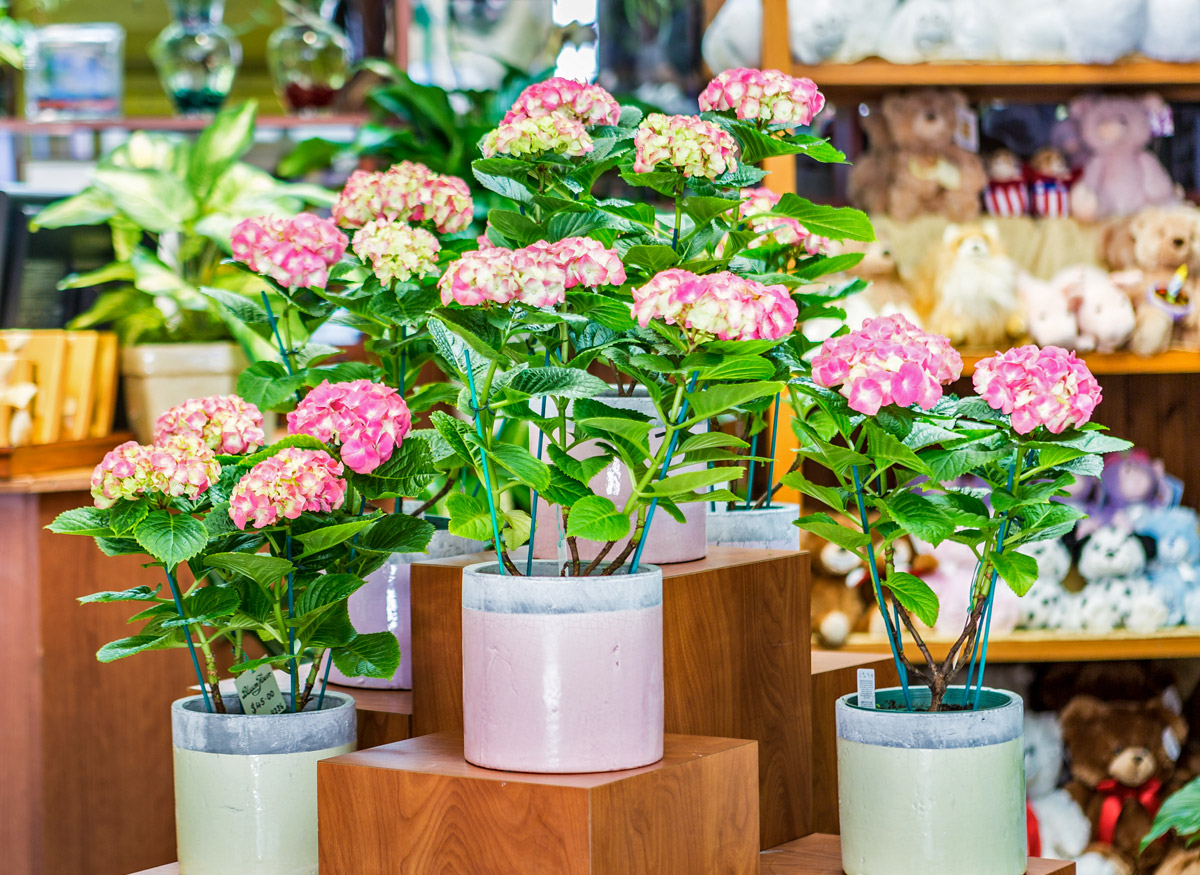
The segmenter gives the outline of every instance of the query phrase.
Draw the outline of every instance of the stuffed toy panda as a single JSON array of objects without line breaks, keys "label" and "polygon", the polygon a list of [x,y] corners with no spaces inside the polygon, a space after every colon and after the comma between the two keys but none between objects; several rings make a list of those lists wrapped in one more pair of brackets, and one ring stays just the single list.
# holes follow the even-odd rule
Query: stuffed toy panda
[{"label": "stuffed toy panda", "polygon": [[1072,556],[1066,545],[1061,540],[1046,540],[1024,544],[1017,551],[1032,557],[1038,562],[1038,578],[1019,603],[1018,627],[1026,629],[1052,629],[1061,619],[1059,609],[1060,603],[1065,595],[1069,595],[1062,586],[1071,568]]},{"label": "stuffed toy panda", "polygon": [[1087,582],[1083,595],[1083,629],[1094,634],[1104,634],[1122,625],[1139,632],[1149,632],[1165,624],[1169,614],[1166,604],[1152,591],[1146,572],[1147,564],[1154,559],[1154,541],[1152,537],[1138,535],[1124,526],[1109,523],[1077,541],[1077,569]]}]

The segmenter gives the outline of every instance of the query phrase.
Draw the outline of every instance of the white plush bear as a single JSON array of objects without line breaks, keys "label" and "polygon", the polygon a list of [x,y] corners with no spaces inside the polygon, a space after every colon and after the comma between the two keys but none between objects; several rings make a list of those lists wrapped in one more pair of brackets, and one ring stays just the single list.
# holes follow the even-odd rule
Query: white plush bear
[{"label": "white plush bear", "polygon": [[1066,49],[1072,59],[1082,64],[1110,64],[1127,55],[1136,52],[1141,45],[1146,22],[1146,0],[1062,0],[1066,24]]},{"label": "white plush bear", "polygon": [[793,54],[800,63],[812,65],[832,60],[843,48],[851,26],[851,4],[840,0],[788,0],[789,39]]},{"label": "white plush bear", "polygon": [[714,74],[733,68],[746,67],[756,68],[761,64],[762,48],[762,0],[726,0],[702,37],[701,51],[705,62]]},{"label": "white plush bear", "polygon": [[952,24],[955,45],[952,56],[956,59],[982,61],[996,60],[999,56],[998,32],[1008,24],[1008,13],[1001,10],[999,4],[983,3],[978,0],[951,0]]},{"label": "white plush bear", "polygon": [[1063,0],[1005,0],[1003,7],[1003,19],[997,29],[999,55],[1003,60],[1011,62],[1050,62],[1067,60],[1066,45],[1066,21],[1063,8]]},{"label": "white plush bear", "polygon": [[1146,30],[1141,43],[1141,51],[1150,57],[1169,62],[1192,62],[1200,59],[1200,4],[1192,0],[1147,0],[1146,11]]},{"label": "white plush bear", "polygon": [[1058,630],[1068,633],[1081,633],[1085,627],[1085,617],[1084,612],[1085,600],[1083,592],[1070,592],[1064,590],[1060,595],[1054,608],[1049,628]]},{"label": "white plush bear", "polygon": [[1069,792],[1058,787],[1058,781],[1063,763],[1063,744],[1061,727],[1055,713],[1024,713],[1025,768],[1028,808],[1031,816],[1028,830],[1031,842],[1036,834],[1038,847],[1030,849],[1040,856],[1070,860],[1082,854],[1090,839],[1091,826],[1086,816]]},{"label": "white plush bear", "polygon": [[848,20],[846,34],[841,47],[833,56],[833,61],[837,63],[855,63],[865,58],[880,54],[880,44],[888,38],[886,28],[900,0],[845,0],[841,7],[846,11]]},{"label": "white plush bear", "polygon": [[1042,629],[1055,628],[1055,623],[1059,618],[1059,603],[1066,593],[1062,585],[1070,569],[1072,561],[1070,552],[1060,540],[1047,540],[1025,544],[1018,548],[1018,552],[1031,556],[1038,562],[1039,578],[1020,601],[1018,627],[1028,629]]},{"label": "white plush bear", "polygon": [[897,64],[910,64],[925,61],[953,58],[955,53],[954,18],[951,0],[904,0],[891,16],[879,45],[879,54],[887,61]]}]

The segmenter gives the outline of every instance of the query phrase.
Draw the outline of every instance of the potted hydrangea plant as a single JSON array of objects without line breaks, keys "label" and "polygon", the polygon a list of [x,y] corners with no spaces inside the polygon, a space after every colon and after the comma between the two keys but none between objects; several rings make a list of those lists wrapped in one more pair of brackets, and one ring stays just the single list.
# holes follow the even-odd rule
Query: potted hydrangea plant
[{"label": "potted hydrangea plant", "polygon": [[[260,410],[235,395],[195,399],[164,413],[156,423],[153,445],[126,442],[109,453],[92,474],[93,506],[63,512],[50,527],[55,532],[92,536],[107,555],[144,554],[150,566],[162,568],[167,583],[85,596],[81,602],[132,602],[139,610],[130,620],[144,624],[136,634],[104,645],[96,656],[106,662],[154,650],[187,648],[202,692],[172,705],[178,852],[182,872],[316,873],[316,761],[353,749],[356,731],[353,699],[327,690],[319,671],[327,655],[347,675],[392,676],[400,658],[396,638],[388,632],[357,632],[349,617],[347,600],[392,553],[422,551],[433,527],[409,516],[364,512],[364,499],[407,493],[429,479],[427,444],[409,433],[410,416],[402,399],[389,387],[354,382],[321,386],[299,404],[287,438],[265,447]],[[231,649],[237,696],[220,687],[219,658]],[[287,669],[288,689],[279,691],[272,669]]]},{"label": "potted hydrangea plant", "polygon": [[[649,532],[662,514],[682,523],[709,501],[736,501],[729,490],[707,491],[740,476],[748,442],[704,429],[708,420],[735,410],[760,409],[784,389],[791,357],[780,352],[795,328],[805,276],[768,270],[747,248],[760,234],[741,228],[742,191],[765,176],[750,164],[768,155],[807,153],[823,160],[841,160],[823,141],[790,132],[818,101],[810,82],[784,77],[791,97],[756,103],[730,92],[703,117],[649,115],[621,106],[600,88],[554,78],[525,90],[500,126],[484,138],[475,179],[514,205],[489,211],[487,236],[445,268],[427,329],[443,368],[461,388],[457,404],[470,420],[434,415],[433,424],[458,462],[480,478],[483,494],[452,493],[448,500],[451,531],[491,541],[498,558],[465,569],[463,580],[465,756],[480,766],[528,771],[595,771],[643,766],[662,755],[661,571],[645,563]],[[863,214],[814,205],[791,194],[761,216],[793,218],[834,237],[871,237]],[[608,173],[667,198],[668,210],[661,217],[649,204],[599,196],[594,187]],[[551,559],[517,551],[539,531],[551,533]],[[496,432],[500,418],[529,424],[529,439]],[[503,499],[513,491],[534,493],[530,515]],[[590,370],[597,367],[615,376],[620,396]],[[625,402],[632,391],[641,396],[642,411]],[[628,479],[607,477],[615,465]]]},{"label": "potted hydrangea plant", "polygon": [[[899,315],[866,320],[861,329],[826,340],[812,362],[811,374],[798,377],[790,384],[802,460],[828,470],[837,486],[819,485],[797,470],[783,481],[845,517],[819,512],[802,517],[797,525],[857,554],[866,562],[903,687],[875,692],[873,702],[846,695],[836,703],[843,866],[850,875],[908,872],[1019,875],[1026,867],[1021,699],[1015,694],[983,687],[991,606],[1000,584],[1024,595],[1037,577],[1037,560],[1016,548],[1067,534],[1083,514],[1059,499],[1077,475],[1099,474],[1102,454],[1130,446],[1089,422],[1102,393],[1085,364],[1065,349],[1026,346],[983,359],[972,378],[978,396],[959,399],[943,389],[961,376],[962,360],[946,338],[925,333]],[[920,578],[894,568],[893,543],[907,534],[933,545],[949,540],[967,546],[978,560],[973,578],[962,582],[971,595],[965,625],[944,659],[935,659],[921,632],[937,622],[939,598]],[[911,661],[903,649],[907,635],[924,658]],[[919,786],[922,806],[898,804]],[[960,485],[966,476],[983,487]],[[909,686],[910,673],[924,686]],[[962,685],[951,683],[965,671]]]}]

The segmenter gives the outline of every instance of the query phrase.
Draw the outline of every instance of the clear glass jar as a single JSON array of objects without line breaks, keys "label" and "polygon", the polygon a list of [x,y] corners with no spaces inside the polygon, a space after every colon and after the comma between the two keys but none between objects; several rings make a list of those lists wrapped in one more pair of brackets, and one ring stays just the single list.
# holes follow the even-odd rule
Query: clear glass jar
[{"label": "clear glass jar", "polygon": [[330,20],[337,0],[294,0],[284,5],[286,17],[284,24],[271,33],[267,45],[267,58],[271,76],[280,99],[289,110],[302,114],[326,112],[333,106],[338,93],[346,83],[350,68],[349,44],[343,31]]},{"label": "clear glass jar", "polygon": [[216,113],[230,93],[242,54],[241,45],[232,32],[223,24],[224,0],[167,0],[173,20],[159,35],[149,49],[163,87],[180,114],[187,115]]}]

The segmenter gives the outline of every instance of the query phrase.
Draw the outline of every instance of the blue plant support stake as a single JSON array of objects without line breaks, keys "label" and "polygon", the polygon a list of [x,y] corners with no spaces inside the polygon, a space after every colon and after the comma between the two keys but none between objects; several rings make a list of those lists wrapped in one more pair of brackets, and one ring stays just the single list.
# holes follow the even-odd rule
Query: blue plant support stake
[{"label": "blue plant support stake", "polygon": [[[982,646],[980,652],[979,670],[976,689],[972,697],[972,710],[977,709],[982,687],[990,635],[990,625],[992,610],[998,578],[998,571],[993,567],[988,595],[983,618],[984,627],[982,637]],[[1009,518],[1006,512],[998,531],[996,553],[1002,553],[1004,541],[1006,535]],[[1011,494],[1014,487],[1017,461],[1015,458],[1009,471],[1008,484],[1008,489]],[[968,675],[968,689],[964,691],[964,705],[971,681],[972,670]]]},{"label": "blue plant support stake", "polygon": [[[497,553],[500,576],[506,575],[503,559],[500,532],[491,487],[490,474],[486,450],[481,446],[480,453],[484,478],[488,482],[485,491],[492,525],[495,548]],[[482,444],[484,438],[484,434],[479,413],[480,411],[469,350],[464,349],[466,371],[477,433]]]},{"label": "blue plant support stake", "polygon": [[755,458],[757,454],[758,439],[759,435],[755,434],[752,438],[750,453],[751,458],[749,464],[747,475],[747,482],[746,495],[743,509],[749,509],[752,495],[754,469],[755,465]]},{"label": "blue plant support stake", "polygon": [[289,375],[294,375],[294,370],[291,363],[291,355],[284,345],[278,326],[277,320],[273,312],[269,299],[264,289],[261,294],[269,325],[275,338],[285,367]]},{"label": "blue plant support stake", "polygon": [[[210,714],[214,711],[209,695],[204,675],[201,669],[192,638],[189,626],[184,626],[183,630],[196,674],[198,678],[202,696],[207,710]],[[164,568],[176,608],[182,620],[186,618],[185,612],[177,582],[172,571],[168,568]]]},{"label": "blue plant support stake", "polygon": [[775,397],[770,446],[770,460],[768,464],[768,490],[765,508],[771,508],[774,494],[774,479],[773,481],[775,462],[776,444],[776,440],[778,433],[778,427],[780,403],[780,393]]},{"label": "blue plant support stake", "polygon": [[[646,521],[631,563],[631,573],[636,573],[640,564],[640,560],[658,502],[655,496],[648,509]],[[672,435],[660,474],[660,480],[665,477],[678,442],[679,432],[675,431]],[[676,424],[680,424],[686,420],[689,403],[685,396]],[[694,390],[698,377],[698,370],[693,373],[686,392],[690,393]]]},{"label": "blue plant support stake", "polygon": [[[295,651],[295,628],[290,623],[287,631],[290,657],[289,663],[290,681],[292,700],[292,711],[296,712],[298,708],[299,689],[298,666]],[[294,599],[293,572],[289,571],[286,578],[287,582],[288,614],[289,620],[294,619]],[[292,539],[290,527],[286,531],[285,543],[286,557],[290,564],[292,560]]]},{"label": "blue plant support stake", "polygon": [[[912,707],[907,674],[900,657],[900,652],[896,634],[886,610],[872,542],[868,540],[867,549],[870,574],[879,607],[884,620],[885,628],[902,687],[907,711],[913,711]],[[858,466],[852,466],[852,472],[863,531],[870,539],[870,529],[863,496]]]},{"label": "blue plant support stake", "polygon": [[[526,564],[526,576],[532,576],[532,568],[534,549],[534,541],[536,534],[539,492],[533,489],[531,501],[531,525],[528,543],[528,550]],[[538,433],[536,459],[541,462],[543,450],[544,433],[540,427]],[[543,395],[540,410],[540,416],[544,421],[546,414],[547,396]],[[550,352],[548,348],[545,355],[544,367],[549,367]]]}]

